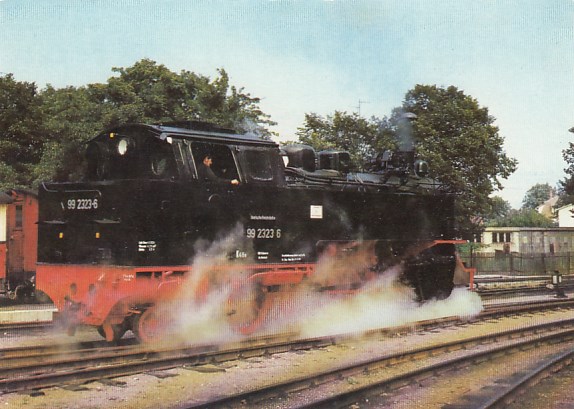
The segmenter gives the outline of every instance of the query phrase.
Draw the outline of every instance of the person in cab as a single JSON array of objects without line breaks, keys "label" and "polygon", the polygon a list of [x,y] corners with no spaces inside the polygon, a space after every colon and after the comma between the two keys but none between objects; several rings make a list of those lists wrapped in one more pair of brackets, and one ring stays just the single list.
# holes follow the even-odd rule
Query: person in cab
[{"label": "person in cab", "polygon": [[213,157],[209,154],[204,156],[202,163],[198,167],[198,174],[199,180],[205,180],[209,181],[213,183],[229,183],[232,185],[236,186],[240,183],[238,179],[230,179],[232,180],[222,178],[216,175],[211,168],[213,161]]}]

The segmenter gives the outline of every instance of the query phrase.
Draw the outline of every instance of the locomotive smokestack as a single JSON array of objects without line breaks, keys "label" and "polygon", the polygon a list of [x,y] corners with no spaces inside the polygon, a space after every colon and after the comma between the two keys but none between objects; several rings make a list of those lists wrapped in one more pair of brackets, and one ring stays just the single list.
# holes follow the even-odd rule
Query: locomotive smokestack
[{"label": "locomotive smokestack", "polygon": [[416,114],[409,112],[404,112],[398,120],[397,133],[399,145],[399,151],[405,152],[409,152],[414,151],[415,146],[414,142],[414,138],[412,128],[412,122],[417,118]]}]

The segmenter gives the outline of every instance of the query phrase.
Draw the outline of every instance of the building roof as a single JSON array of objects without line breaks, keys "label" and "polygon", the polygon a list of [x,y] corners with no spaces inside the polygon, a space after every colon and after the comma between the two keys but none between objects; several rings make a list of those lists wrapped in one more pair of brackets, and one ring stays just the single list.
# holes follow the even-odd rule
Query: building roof
[{"label": "building roof", "polygon": [[0,192],[0,204],[8,204],[13,203],[14,200],[13,199],[10,195],[4,192]]},{"label": "building roof", "polygon": [[574,227],[550,227],[546,228],[542,227],[512,227],[486,227],[484,231],[487,232],[510,232],[514,231],[516,232],[537,231],[574,231]]},{"label": "building roof", "polygon": [[558,201],[559,197],[557,196],[553,196],[546,201],[537,208],[537,211],[541,214],[549,218],[551,218],[554,216],[553,211],[554,206],[555,206]]},{"label": "building roof", "polygon": [[562,210],[565,209],[574,207],[574,204],[569,204],[565,205],[556,209],[557,212]]}]

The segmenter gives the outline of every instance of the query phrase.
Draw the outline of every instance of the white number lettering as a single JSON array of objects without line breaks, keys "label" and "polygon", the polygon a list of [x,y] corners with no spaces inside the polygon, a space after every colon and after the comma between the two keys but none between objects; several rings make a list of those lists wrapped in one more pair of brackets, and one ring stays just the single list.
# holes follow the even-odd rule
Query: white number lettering
[{"label": "white number lettering", "polygon": [[97,209],[99,205],[98,199],[96,198],[92,199],[88,198],[81,198],[77,199],[68,199],[66,203],[66,208],[69,210],[86,210]]},{"label": "white number lettering", "polygon": [[259,229],[251,228],[246,228],[246,237],[252,239],[256,238],[259,239],[277,239],[281,238],[282,233],[281,229],[265,228],[257,228]]}]

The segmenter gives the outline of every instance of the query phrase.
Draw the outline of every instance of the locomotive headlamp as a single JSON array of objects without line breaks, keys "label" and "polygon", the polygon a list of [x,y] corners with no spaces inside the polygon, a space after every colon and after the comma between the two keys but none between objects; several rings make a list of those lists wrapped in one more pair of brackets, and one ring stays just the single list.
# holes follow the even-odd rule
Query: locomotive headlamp
[{"label": "locomotive headlamp", "polygon": [[118,141],[117,148],[118,153],[123,156],[124,155],[125,155],[128,150],[130,143],[129,139],[125,138],[123,138]]}]

